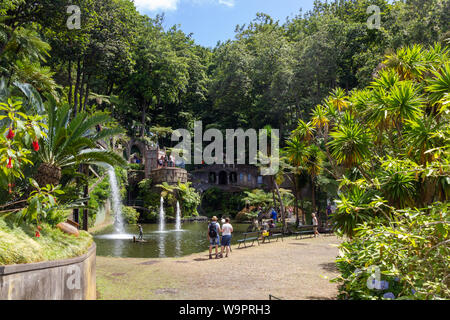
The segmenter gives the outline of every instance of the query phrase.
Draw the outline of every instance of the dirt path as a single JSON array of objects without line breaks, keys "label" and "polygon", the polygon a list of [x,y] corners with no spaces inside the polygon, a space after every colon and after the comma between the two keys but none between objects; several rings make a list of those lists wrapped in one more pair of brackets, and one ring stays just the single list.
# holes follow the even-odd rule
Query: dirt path
[{"label": "dirt path", "polygon": [[283,299],[335,299],[337,292],[336,285],[328,281],[338,274],[333,263],[338,253],[339,240],[335,237],[323,237],[297,240],[292,237],[279,241],[243,249],[233,246],[233,251],[228,258],[209,260],[207,252],[179,258],[155,259],[144,259],[97,257],[97,284],[99,299],[163,299],[226,300],[230,299],[237,300],[268,299],[270,294]]}]

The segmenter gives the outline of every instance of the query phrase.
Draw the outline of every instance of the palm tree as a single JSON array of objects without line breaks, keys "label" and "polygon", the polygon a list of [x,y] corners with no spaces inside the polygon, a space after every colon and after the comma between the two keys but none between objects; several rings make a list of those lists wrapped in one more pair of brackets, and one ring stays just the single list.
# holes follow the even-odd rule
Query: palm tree
[{"label": "palm tree", "polygon": [[330,97],[330,103],[336,108],[340,111],[344,110],[348,107],[349,103],[347,100],[347,96],[344,89],[338,87],[331,92]]},{"label": "palm tree", "polygon": [[413,121],[408,121],[405,130],[405,134],[404,134],[407,145],[409,146],[407,150],[409,156],[413,156],[419,164],[425,165],[427,162],[431,162],[433,155],[427,151],[437,147],[443,147],[445,144],[444,140],[440,138],[437,132],[443,127],[443,123],[437,123],[431,116]]},{"label": "palm tree", "polygon": [[327,108],[321,105],[317,105],[315,109],[313,110],[311,116],[312,114],[311,124],[316,127],[320,129],[323,129],[325,133],[327,133],[330,120],[328,116]]},{"label": "palm tree", "polygon": [[309,146],[307,151],[306,166],[306,170],[310,177],[311,182],[311,186],[312,208],[313,212],[316,212],[316,195],[315,191],[316,187],[317,179],[322,170],[324,157],[323,152],[319,146],[314,145]]},{"label": "palm tree", "polygon": [[407,47],[398,49],[395,53],[387,55],[385,61],[382,63],[389,68],[394,69],[400,77],[400,80],[421,80],[426,69],[426,65],[424,62],[423,47],[420,45],[414,45],[411,47]]},{"label": "palm tree", "polygon": [[426,89],[430,94],[430,99],[433,106],[438,106],[441,113],[447,108],[449,107],[450,103],[450,63],[446,63],[439,71],[441,72],[433,71],[435,77],[431,80],[430,80]]},{"label": "palm tree", "polygon": [[41,162],[34,179],[42,186],[49,184],[58,185],[62,175],[62,170],[66,168],[72,168],[76,170],[81,164],[108,164],[112,166],[126,166],[126,161],[119,155],[100,146],[102,140],[122,132],[120,128],[105,129],[97,131],[96,126],[114,121],[109,115],[102,113],[97,113],[90,115],[84,112],[79,113],[70,121],[71,109],[70,105],[64,105],[58,108],[54,100],[50,100],[46,105],[48,117],[48,128],[47,137],[43,138],[41,143],[42,147],[39,149],[38,156]]},{"label": "palm tree", "polygon": [[401,124],[406,120],[414,120],[420,118],[423,113],[422,106],[423,102],[414,84],[410,82],[398,82],[392,89],[386,100],[386,104],[383,108],[388,115],[388,117],[392,122],[394,126],[398,131],[400,136]]},{"label": "palm tree", "polygon": [[312,123],[310,122],[306,123],[302,120],[300,119],[299,118],[297,127],[292,133],[292,137],[295,137],[308,142],[311,141],[314,135],[315,129]]},{"label": "palm tree", "polygon": [[294,188],[295,204],[296,222],[296,226],[299,223],[298,206],[299,189],[298,182],[298,177],[304,170],[304,166],[307,160],[307,155],[308,151],[307,146],[299,137],[293,137],[287,141],[287,145],[284,151],[286,156],[288,160],[293,166],[292,172],[294,177],[293,182]]},{"label": "palm tree", "polygon": [[369,148],[371,140],[363,126],[356,122],[347,122],[344,126],[344,124],[337,127],[335,131],[331,132],[330,136],[334,139],[328,143],[332,150],[332,154],[338,164],[344,164],[345,167],[349,168],[354,166],[358,168],[365,178],[371,181],[370,177],[368,176],[360,165],[369,155],[370,150]]},{"label": "palm tree", "polygon": [[389,199],[391,203],[397,207],[395,208],[404,209],[408,204],[412,204],[416,196],[416,185],[415,176],[414,172],[404,170],[404,168],[397,162],[393,161],[391,162],[384,163],[385,171],[381,179],[383,185],[382,189],[385,195],[386,199]]}]

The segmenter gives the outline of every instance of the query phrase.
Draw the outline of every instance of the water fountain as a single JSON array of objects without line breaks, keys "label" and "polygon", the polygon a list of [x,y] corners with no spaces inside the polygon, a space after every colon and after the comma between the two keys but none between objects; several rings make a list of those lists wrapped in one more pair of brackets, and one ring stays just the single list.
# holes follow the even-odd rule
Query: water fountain
[{"label": "water fountain", "polygon": [[112,208],[114,213],[115,219],[115,226],[116,232],[120,234],[124,234],[124,226],[122,214],[122,202],[119,187],[117,181],[116,175],[113,167],[108,165],[108,173],[110,185],[111,193]]},{"label": "water fountain", "polygon": [[160,232],[164,232],[165,230],[165,214],[163,204],[164,206],[164,200],[162,196],[161,195],[160,203],[159,220],[159,230]]},{"label": "water fountain", "polygon": [[179,203],[177,200],[176,214],[176,218],[175,229],[176,231],[180,231],[181,229],[181,212]]}]

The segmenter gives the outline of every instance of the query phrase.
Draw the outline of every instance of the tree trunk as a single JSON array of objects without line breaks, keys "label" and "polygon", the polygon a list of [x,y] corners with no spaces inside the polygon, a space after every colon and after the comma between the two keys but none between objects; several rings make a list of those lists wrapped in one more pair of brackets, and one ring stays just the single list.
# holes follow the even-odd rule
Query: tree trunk
[{"label": "tree trunk", "polygon": [[114,85],[114,81],[112,81],[107,92],[107,95],[110,96],[111,96],[113,91]]},{"label": "tree trunk", "polygon": [[[88,231],[88,221],[89,211],[86,207],[84,210],[83,208],[83,230]],[[88,198],[89,196],[89,185],[87,182],[84,187],[84,198]],[[83,165],[83,172],[86,176],[87,177],[89,173],[88,170],[89,166],[87,165]],[[87,207],[87,202],[86,205]]]},{"label": "tree trunk", "polygon": [[68,99],[69,105],[72,105],[72,75],[71,77],[72,69],[72,61],[73,60],[69,59],[68,70],[68,78],[69,88]]},{"label": "tree trunk", "polygon": [[81,73],[81,62],[80,58],[78,58],[77,65],[77,74],[74,92],[74,103],[73,105],[74,115],[75,117],[77,113],[78,103],[78,95],[80,83]]},{"label": "tree trunk", "polygon": [[141,131],[141,137],[144,137],[145,133],[146,111],[146,106],[144,103],[142,107],[141,122],[141,126],[142,124]]},{"label": "tree trunk", "polygon": [[85,111],[86,109],[86,107],[89,95],[90,85],[90,73],[87,78],[87,80],[85,92],[85,96],[82,110]]},{"label": "tree trunk", "polygon": [[286,226],[287,228],[285,217],[285,212],[283,203],[282,198],[280,193],[278,183],[277,185],[275,178],[274,180],[274,185],[277,193],[278,199],[280,203],[280,212],[282,219],[283,227],[283,231],[286,231]]},{"label": "tree trunk", "polygon": [[293,187],[294,185],[294,208],[296,216],[296,226],[300,225],[299,224],[298,201],[298,194],[297,181],[297,177],[294,173],[293,177],[294,179]]},{"label": "tree trunk", "polygon": [[312,201],[312,212],[316,213],[316,207],[315,190],[315,186],[314,179],[315,178],[311,177],[311,185]]},{"label": "tree trunk", "polygon": [[84,93],[84,86],[86,82],[86,73],[84,69],[83,67],[83,69],[80,86],[78,104],[78,111],[81,112],[82,112],[83,99]]}]

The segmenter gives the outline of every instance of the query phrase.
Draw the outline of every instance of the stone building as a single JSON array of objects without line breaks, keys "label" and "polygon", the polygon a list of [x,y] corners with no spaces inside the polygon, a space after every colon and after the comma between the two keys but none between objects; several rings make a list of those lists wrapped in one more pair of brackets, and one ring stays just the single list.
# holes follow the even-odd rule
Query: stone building
[{"label": "stone building", "polygon": [[166,156],[166,151],[156,146],[150,146],[146,143],[138,139],[132,139],[128,144],[126,151],[126,157],[131,162],[144,164],[144,173],[136,174],[141,180],[145,178],[151,178],[154,185],[164,182],[171,184],[176,184],[179,180],[182,184],[187,182],[187,171],[183,168],[164,166],[160,166],[158,163],[158,159]]},{"label": "stone building", "polygon": [[248,165],[222,165],[214,164],[212,165],[204,165],[195,170],[190,173],[190,179],[193,183],[193,187],[202,192],[213,187],[217,187],[224,190],[233,191],[237,189],[252,189],[259,188],[266,189],[271,183],[270,177],[260,175],[259,170],[256,166]]}]

